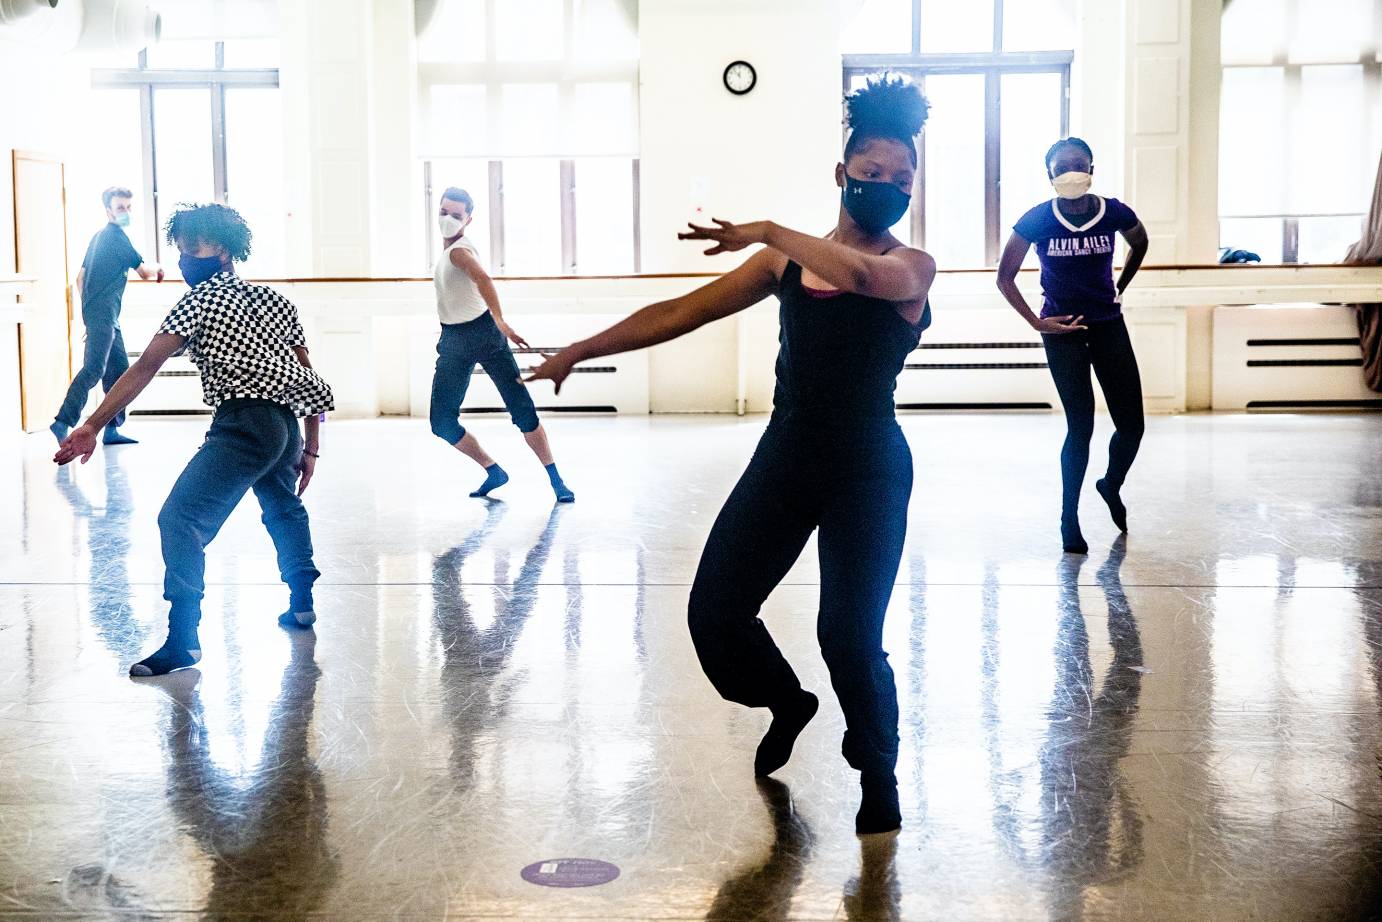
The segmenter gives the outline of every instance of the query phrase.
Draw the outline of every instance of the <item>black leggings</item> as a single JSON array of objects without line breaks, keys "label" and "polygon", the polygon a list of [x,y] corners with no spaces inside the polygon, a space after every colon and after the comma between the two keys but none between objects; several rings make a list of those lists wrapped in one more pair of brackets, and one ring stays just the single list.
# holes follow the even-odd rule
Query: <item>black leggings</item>
[{"label": "black leggings", "polygon": [[882,646],[883,622],[901,557],[912,478],[912,457],[902,432],[892,420],[866,435],[846,436],[837,429],[769,424],[749,465],[723,507],[708,538],[690,596],[689,619],[692,638],[704,671],[723,698],[751,707],[772,707],[800,689],[800,682],[759,617],[761,605],[797,559],[812,532],[817,529],[821,582],[817,637],[847,724],[842,752],[852,767],[869,774],[892,774],[898,752],[898,704],[893,674]]},{"label": "black leggings", "polygon": [[1136,456],[1144,430],[1144,416],[1139,371],[1124,319],[1119,317],[1112,320],[1088,323],[1088,329],[1062,334],[1042,334],[1048,365],[1064,408],[1068,429],[1061,455],[1063,489],[1062,519],[1074,521],[1077,517],[1079,498],[1088,463],[1090,441],[1094,430],[1094,397],[1090,374],[1091,366],[1101,386],[1115,430],[1109,444],[1109,463],[1106,479],[1115,490],[1121,488]]}]

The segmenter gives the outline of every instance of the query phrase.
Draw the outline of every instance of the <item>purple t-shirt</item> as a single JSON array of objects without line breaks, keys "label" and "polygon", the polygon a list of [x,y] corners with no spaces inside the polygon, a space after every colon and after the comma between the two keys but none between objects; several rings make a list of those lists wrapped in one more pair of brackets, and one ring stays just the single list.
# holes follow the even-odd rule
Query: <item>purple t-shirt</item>
[{"label": "purple t-shirt", "polygon": [[1138,225],[1138,218],[1128,206],[1113,198],[1099,198],[1098,208],[1079,225],[1058,210],[1055,198],[1029,210],[1014,224],[1014,231],[1035,246],[1041,267],[1041,282],[1044,298],[1041,316],[1083,315],[1086,321],[1110,320],[1121,313],[1112,272],[1115,234]]}]

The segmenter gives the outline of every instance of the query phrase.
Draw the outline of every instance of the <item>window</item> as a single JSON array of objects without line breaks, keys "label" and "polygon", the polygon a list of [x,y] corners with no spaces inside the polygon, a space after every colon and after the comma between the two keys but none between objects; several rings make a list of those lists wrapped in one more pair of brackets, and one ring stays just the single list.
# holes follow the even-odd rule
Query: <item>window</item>
[{"label": "window", "polygon": [[463,186],[477,202],[476,218],[467,233],[497,275],[620,274],[639,271],[637,208],[638,199],[637,120],[638,43],[627,0],[436,0],[418,22],[418,97],[423,115],[422,141],[427,212],[427,266],[437,255],[436,213],[441,192],[448,186]]},{"label": "window", "polygon": [[1241,0],[1233,0],[1223,11],[1221,47],[1223,67],[1220,138],[1220,246],[1255,251],[1266,262],[1303,263],[1337,263],[1360,236],[1382,142],[1382,56],[1375,51],[1382,34],[1382,0]]},{"label": "window", "polygon": [[[233,206],[242,212],[254,235],[252,258],[241,269],[250,278],[282,277],[286,264],[286,215],[284,211],[281,104],[278,92],[277,41],[259,39],[229,42],[164,41],[140,53],[137,68],[93,70],[96,106],[110,106],[99,118],[110,126],[99,136],[109,138],[113,161],[121,166],[119,177],[103,183],[128,185],[135,194],[137,207],[129,233],[147,259],[158,261],[176,276],[176,253],[161,238],[161,226],[179,203],[216,201]],[[141,164],[136,177],[127,177],[135,160]]]},{"label": "window", "polygon": [[867,77],[884,71],[906,75],[924,91],[932,107],[921,143],[917,186],[901,237],[929,250],[943,266],[995,265],[1007,229],[1031,204],[1051,196],[1040,159],[1053,140],[1068,134],[1068,91],[1073,51],[1063,47],[1075,22],[1075,0],[990,0],[961,4],[939,0],[866,0],[843,34],[845,92],[860,88]]},{"label": "window", "polygon": [[453,186],[466,190],[475,202],[475,218],[465,233],[483,256],[492,275],[623,275],[639,272],[638,217],[639,161],[616,157],[585,157],[572,159],[518,158],[491,160],[468,158],[438,158],[424,162],[429,271],[438,255],[439,241],[435,224],[442,192]]}]

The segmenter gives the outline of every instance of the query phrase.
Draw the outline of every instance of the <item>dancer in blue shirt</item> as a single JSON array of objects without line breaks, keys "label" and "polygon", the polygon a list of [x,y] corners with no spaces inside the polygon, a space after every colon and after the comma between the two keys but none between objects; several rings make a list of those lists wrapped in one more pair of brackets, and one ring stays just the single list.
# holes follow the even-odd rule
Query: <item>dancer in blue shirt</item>
[{"label": "dancer in blue shirt", "polygon": [[[1094,399],[1090,373],[1092,369],[1102,388],[1114,426],[1106,475],[1095,484],[1120,532],[1127,532],[1127,511],[1119,493],[1137,452],[1144,429],[1142,396],[1138,366],[1121,310],[1121,296],[1139,268],[1148,247],[1148,236],[1132,209],[1116,199],[1090,194],[1094,155],[1084,140],[1072,137],[1060,140],[1047,151],[1046,166],[1057,196],[1032,208],[1018,220],[1000,261],[997,285],[1013,308],[1042,336],[1049,367],[1063,405],[1068,429],[1061,456],[1063,490],[1061,528],[1063,550],[1081,555],[1089,551],[1078,521],[1078,506],[1094,425]],[[1032,245],[1040,260],[1043,303],[1039,316],[1032,311],[1016,284],[1016,275]],[[1130,249],[1116,285],[1111,271],[1116,234],[1122,234]]]}]

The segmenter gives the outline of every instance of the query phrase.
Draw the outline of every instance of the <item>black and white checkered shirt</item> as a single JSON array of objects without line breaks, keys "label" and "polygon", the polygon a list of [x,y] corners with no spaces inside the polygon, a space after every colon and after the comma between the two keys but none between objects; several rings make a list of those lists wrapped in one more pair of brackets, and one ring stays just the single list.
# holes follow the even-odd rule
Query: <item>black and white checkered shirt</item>
[{"label": "black and white checkered shirt", "polygon": [[315,371],[300,364],[292,348],[306,346],[304,332],[293,304],[270,287],[246,282],[234,273],[221,272],[190,290],[163,320],[158,332],[178,335],[188,340],[183,350],[199,368],[206,404],[214,408],[229,398],[266,399],[288,406],[299,418],[334,409],[332,389]]}]

